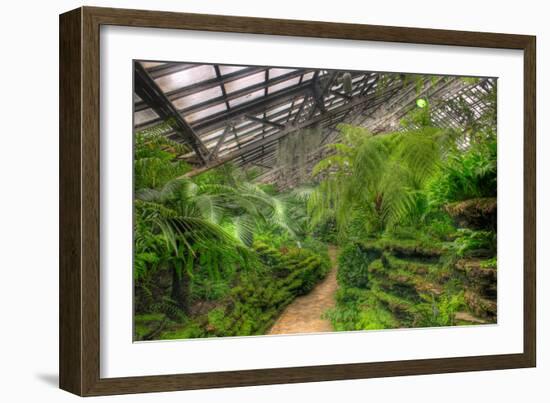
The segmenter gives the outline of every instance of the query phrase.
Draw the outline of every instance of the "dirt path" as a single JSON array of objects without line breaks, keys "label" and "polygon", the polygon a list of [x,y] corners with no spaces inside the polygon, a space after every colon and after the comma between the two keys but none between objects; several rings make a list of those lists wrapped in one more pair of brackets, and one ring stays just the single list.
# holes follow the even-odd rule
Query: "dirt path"
[{"label": "dirt path", "polygon": [[268,334],[283,334],[304,333],[327,332],[334,331],[329,321],[320,317],[324,312],[335,305],[335,294],[338,287],[336,277],[337,269],[336,260],[338,251],[336,247],[330,245],[329,253],[333,266],[327,277],[312,290],[309,294],[297,298],[286,308],[270,330]]}]

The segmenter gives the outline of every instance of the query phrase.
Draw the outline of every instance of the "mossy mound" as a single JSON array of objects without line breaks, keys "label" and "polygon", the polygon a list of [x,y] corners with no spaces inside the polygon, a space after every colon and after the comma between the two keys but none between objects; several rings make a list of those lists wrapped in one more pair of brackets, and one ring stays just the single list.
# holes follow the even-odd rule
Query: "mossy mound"
[{"label": "mossy mound", "polygon": [[379,253],[387,252],[390,255],[400,258],[415,258],[427,261],[433,261],[437,260],[445,253],[446,247],[444,243],[434,240],[431,242],[421,241],[409,239],[392,239],[383,238],[376,240],[363,242],[364,247],[379,251]]},{"label": "mossy mound", "polygon": [[455,268],[459,271],[463,272],[472,282],[495,282],[497,278],[497,274],[496,261],[492,259],[459,259],[455,264]]},{"label": "mossy mound", "polygon": [[338,283],[342,286],[361,288],[368,288],[369,282],[369,278],[368,269],[370,264],[381,256],[381,252],[379,248],[370,247],[362,243],[356,242],[348,245],[341,251],[338,260],[338,264],[339,268],[337,276]]},{"label": "mossy mound", "polygon": [[445,210],[455,221],[458,227],[462,228],[479,229],[488,229],[496,231],[497,219],[497,199],[493,197],[491,198],[476,198],[444,205]]},{"label": "mossy mound", "polygon": [[[367,279],[363,282],[360,303],[342,298],[337,301],[337,308],[329,315],[336,329],[363,329],[390,327],[410,327],[441,326],[492,323],[496,320],[496,303],[489,294],[490,287],[494,287],[496,293],[496,259],[462,259],[457,262],[448,243],[434,241],[430,243],[423,241],[382,239],[366,241],[360,244],[360,248],[370,253],[357,254],[356,258],[362,258],[361,267],[367,265]],[[374,309],[383,312],[384,321],[372,315],[362,315],[361,312]],[[346,289],[340,292],[348,296]],[[375,322],[369,324],[369,318]]]},{"label": "mossy mound", "polygon": [[467,305],[471,312],[477,316],[488,320],[492,322],[496,321],[497,311],[497,305],[496,300],[486,298],[473,291],[465,291],[465,300]]}]

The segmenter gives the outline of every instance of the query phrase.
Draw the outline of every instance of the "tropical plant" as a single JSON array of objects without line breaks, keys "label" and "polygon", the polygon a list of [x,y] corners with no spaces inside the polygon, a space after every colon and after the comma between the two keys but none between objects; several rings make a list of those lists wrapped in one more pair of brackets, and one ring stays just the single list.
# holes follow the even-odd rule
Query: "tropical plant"
[{"label": "tropical plant", "polygon": [[496,197],[497,187],[497,150],[496,135],[492,132],[486,134],[488,138],[482,142],[476,143],[466,150],[456,150],[448,154],[443,162],[437,175],[433,177],[428,187],[431,203],[438,206],[452,202],[483,197]]},{"label": "tropical plant", "polygon": [[150,132],[136,132],[135,139],[134,166],[134,189],[155,188],[162,186],[171,179],[182,175],[190,170],[189,164],[176,158],[183,154],[189,150],[186,146],[168,139],[154,131]]},{"label": "tropical plant", "polygon": [[[190,304],[190,278],[195,267],[202,267],[216,275],[222,267],[237,265],[245,267],[250,264],[252,254],[248,248],[252,243],[254,232],[258,221],[269,222],[291,232],[287,224],[284,204],[276,198],[268,195],[256,185],[241,183],[236,186],[209,184],[198,185],[188,178],[172,179],[157,189],[143,189],[136,192],[136,256],[161,256],[163,265],[172,271],[171,297],[179,309],[188,315]],[[136,259],[139,263],[136,267],[140,270],[148,260]],[[156,242],[140,242],[156,237]],[[164,242],[159,244],[159,236]]]},{"label": "tropical plant", "polygon": [[334,215],[340,231],[345,230],[358,216],[361,220],[364,234],[379,233],[392,226],[414,222],[421,222],[428,210],[428,201],[425,191],[426,184],[437,171],[442,155],[452,141],[454,133],[434,128],[428,127],[419,130],[378,135],[374,136],[364,129],[343,124],[340,128],[343,142],[329,145],[333,153],[318,163],[313,170],[313,175],[319,179],[319,185],[315,188],[302,190],[301,196],[307,198],[313,226],[327,218]]},{"label": "tropical plant", "polygon": [[492,256],[496,255],[496,250],[497,240],[496,233],[492,231],[476,231],[468,229],[461,229],[457,231],[458,235],[450,246],[451,251],[458,257],[471,256]]},{"label": "tropical plant", "polygon": [[427,295],[421,295],[423,302],[414,307],[415,316],[414,325],[422,327],[443,326],[451,326],[455,324],[455,314],[461,309],[465,308],[464,293],[462,292],[453,295],[443,295],[442,297],[438,298],[431,294]]}]

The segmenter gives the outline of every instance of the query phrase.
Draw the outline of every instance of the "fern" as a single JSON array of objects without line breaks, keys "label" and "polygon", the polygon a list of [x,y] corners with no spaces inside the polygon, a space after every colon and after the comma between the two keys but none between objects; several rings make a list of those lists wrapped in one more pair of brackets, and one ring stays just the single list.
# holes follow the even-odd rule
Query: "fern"
[{"label": "fern", "polygon": [[344,233],[357,218],[362,216],[365,220],[364,229],[369,233],[376,233],[401,223],[423,220],[429,206],[424,191],[428,182],[438,170],[444,151],[454,135],[450,132],[428,127],[421,130],[386,134],[374,136],[363,129],[343,124],[341,130],[343,142],[330,146],[336,153],[319,162],[312,173],[321,177],[319,185],[315,190],[301,191],[300,196],[307,199],[312,226],[316,225],[332,216],[335,217],[340,232]]}]

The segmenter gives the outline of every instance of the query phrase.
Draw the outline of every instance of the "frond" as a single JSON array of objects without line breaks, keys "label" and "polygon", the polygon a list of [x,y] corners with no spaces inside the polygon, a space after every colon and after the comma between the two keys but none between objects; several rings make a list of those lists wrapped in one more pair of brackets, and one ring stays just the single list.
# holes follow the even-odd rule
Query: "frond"
[{"label": "frond", "polygon": [[316,187],[310,186],[301,186],[303,187],[296,188],[291,191],[291,195],[297,199],[301,201],[303,201],[307,202],[312,195],[315,191]]},{"label": "frond", "polygon": [[157,190],[153,189],[140,189],[135,192],[134,197],[137,199],[144,201],[150,202],[159,201],[161,198],[161,194],[162,193]]},{"label": "frond", "polygon": [[193,201],[201,213],[203,217],[213,223],[218,223],[220,220],[223,214],[222,208],[216,204],[216,196],[206,194],[202,194],[195,197]]},{"label": "frond", "polygon": [[253,241],[254,236],[255,224],[253,217],[247,215],[243,215],[232,218],[232,222],[234,227],[234,235],[236,239],[240,240],[243,244],[247,246],[251,246]]}]

